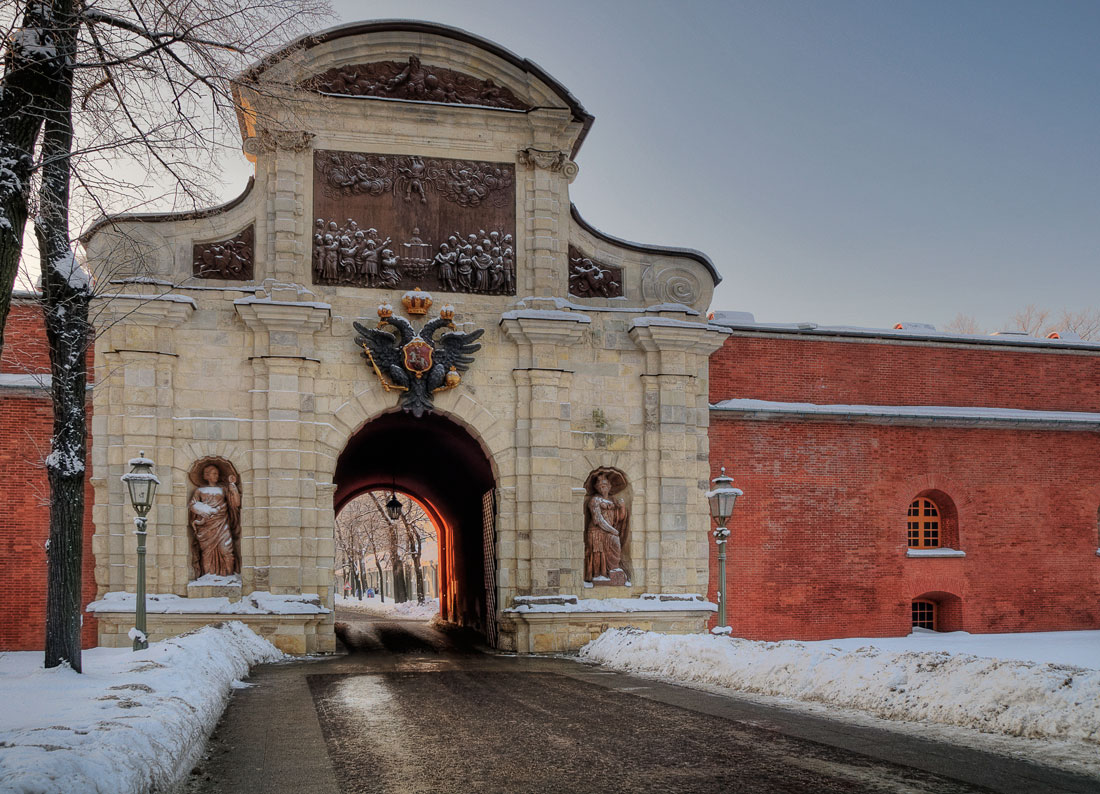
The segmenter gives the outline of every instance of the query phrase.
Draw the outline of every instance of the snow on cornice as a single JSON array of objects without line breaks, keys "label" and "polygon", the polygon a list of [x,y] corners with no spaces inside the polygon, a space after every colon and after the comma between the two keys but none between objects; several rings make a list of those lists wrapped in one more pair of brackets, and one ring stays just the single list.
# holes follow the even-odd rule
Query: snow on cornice
[{"label": "snow on cornice", "polygon": [[773,401],[754,399],[730,399],[710,405],[711,411],[732,412],[758,418],[780,417],[801,418],[825,418],[902,423],[907,422],[935,423],[940,422],[971,423],[989,423],[1013,425],[1041,425],[1053,428],[1070,427],[1077,429],[1100,429],[1100,413],[1006,408],[1000,407],[839,404],[821,404]]},{"label": "snow on cornice", "polygon": [[[298,595],[275,595],[265,591],[255,591],[234,602],[226,597],[215,597],[203,598],[183,597],[173,594],[150,594],[146,596],[146,611],[151,614],[221,614],[225,615],[274,614],[282,615],[297,614],[325,614],[331,611],[322,605],[317,594],[306,593]],[[134,612],[136,608],[136,593],[120,592],[106,592],[102,599],[90,603],[86,609],[90,612]]]},{"label": "snow on cornice", "polygon": [[979,345],[1087,350],[1100,353],[1100,341],[1089,341],[1076,338],[1051,339],[1034,337],[1023,334],[966,334],[935,330],[932,326],[924,327],[918,323],[906,323],[904,328],[879,328],[852,326],[824,326],[812,322],[784,323],[747,322],[737,317],[729,316],[743,314],[738,312],[716,312],[711,322],[736,333],[750,332],[776,334],[787,334],[817,337],[846,337],[953,344],[975,344]]}]

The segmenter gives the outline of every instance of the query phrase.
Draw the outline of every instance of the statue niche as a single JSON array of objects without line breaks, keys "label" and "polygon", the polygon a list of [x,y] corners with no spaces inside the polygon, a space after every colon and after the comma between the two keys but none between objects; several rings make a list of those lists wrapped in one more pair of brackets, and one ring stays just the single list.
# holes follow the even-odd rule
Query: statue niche
[{"label": "statue niche", "polygon": [[603,466],[590,473],[585,483],[586,495],[584,509],[585,526],[584,587],[630,585],[629,546],[629,522],[630,518],[629,487],[625,475],[617,469]]},{"label": "statue niche", "polygon": [[188,523],[192,554],[192,575],[195,580],[207,575],[230,576],[239,574],[241,569],[240,540],[240,520],[241,498],[238,475],[231,462],[219,457],[206,457],[197,461],[190,469],[189,478],[196,487],[189,501]]}]

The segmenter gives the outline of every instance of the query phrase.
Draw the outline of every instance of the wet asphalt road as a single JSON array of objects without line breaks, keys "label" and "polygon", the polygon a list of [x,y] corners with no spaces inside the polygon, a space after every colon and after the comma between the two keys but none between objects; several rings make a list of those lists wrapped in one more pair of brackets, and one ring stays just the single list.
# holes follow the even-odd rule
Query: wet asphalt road
[{"label": "wet asphalt road", "polygon": [[320,794],[383,792],[748,792],[1097,792],[1100,782],[994,755],[604,671],[565,659],[502,656],[483,652],[476,636],[457,631],[438,631],[419,621],[380,621],[340,614],[337,631],[350,653],[333,659],[256,667],[252,688],[238,691],[212,738],[207,757],[193,775],[189,792],[308,792]]}]

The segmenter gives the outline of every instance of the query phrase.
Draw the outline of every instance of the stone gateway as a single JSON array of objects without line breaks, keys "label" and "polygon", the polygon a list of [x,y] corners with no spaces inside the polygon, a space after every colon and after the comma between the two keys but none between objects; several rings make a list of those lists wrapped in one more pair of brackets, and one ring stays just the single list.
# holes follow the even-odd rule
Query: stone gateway
[{"label": "stone gateway", "polygon": [[700,492],[709,477],[707,360],[729,333],[705,319],[718,273],[703,253],[626,243],[590,227],[569,202],[576,155],[593,119],[563,86],[528,61],[463,31],[416,21],[348,25],[325,32],[247,74],[237,97],[244,149],[256,171],[241,197],[199,214],[107,218],[84,238],[92,268],[111,274],[99,306],[93,396],[94,547],[100,645],[124,645],[134,616],[118,593],[135,590],[134,537],[120,476],[139,447],[155,460],[162,487],[149,521],[148,590],[170,606],[149,605],[151,640],[233,614],[289,652],[333,651],[334,514],[358,493],[393,484],[426,505],[440,531],[442,617],[477,628],[499,648],[525,652],[575,649],[611,625],[700,632],[714,613],[707,601],[709,519]]}]

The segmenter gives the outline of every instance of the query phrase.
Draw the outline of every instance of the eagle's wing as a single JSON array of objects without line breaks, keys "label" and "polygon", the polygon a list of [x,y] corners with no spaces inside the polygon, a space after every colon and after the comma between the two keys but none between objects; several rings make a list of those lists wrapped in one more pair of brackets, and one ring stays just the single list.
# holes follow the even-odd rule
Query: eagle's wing
[{"label": "eagle's wing", "polygon": [[440,328],[449,326],[453,327],[452,321],[438,318],[425,324],[420,333],[421,338],[427,341],[435,347],[434,333]]},{"label": "eagle's wing", "polygon": [[353,322],[353,327],[358,333],[354,342],[364,350],[363,357],[372,360],[380,372],[384,374],[400,386],[408,386],[407,377],[404,372],[404,360],[402,351],[394,334],[379,329],[369,328],[357,322]]},{"label": "eagle's wing", "polygon": [[473,354],[481,348],[481,344],[474,344],[484,333],[484,329],[479,329],[468,333],[460,332],[449,332],[444,334],[436,344],[436,361],[443,366],[444,372],[453,366],[459,371],[466,371],[474,360]]}]

